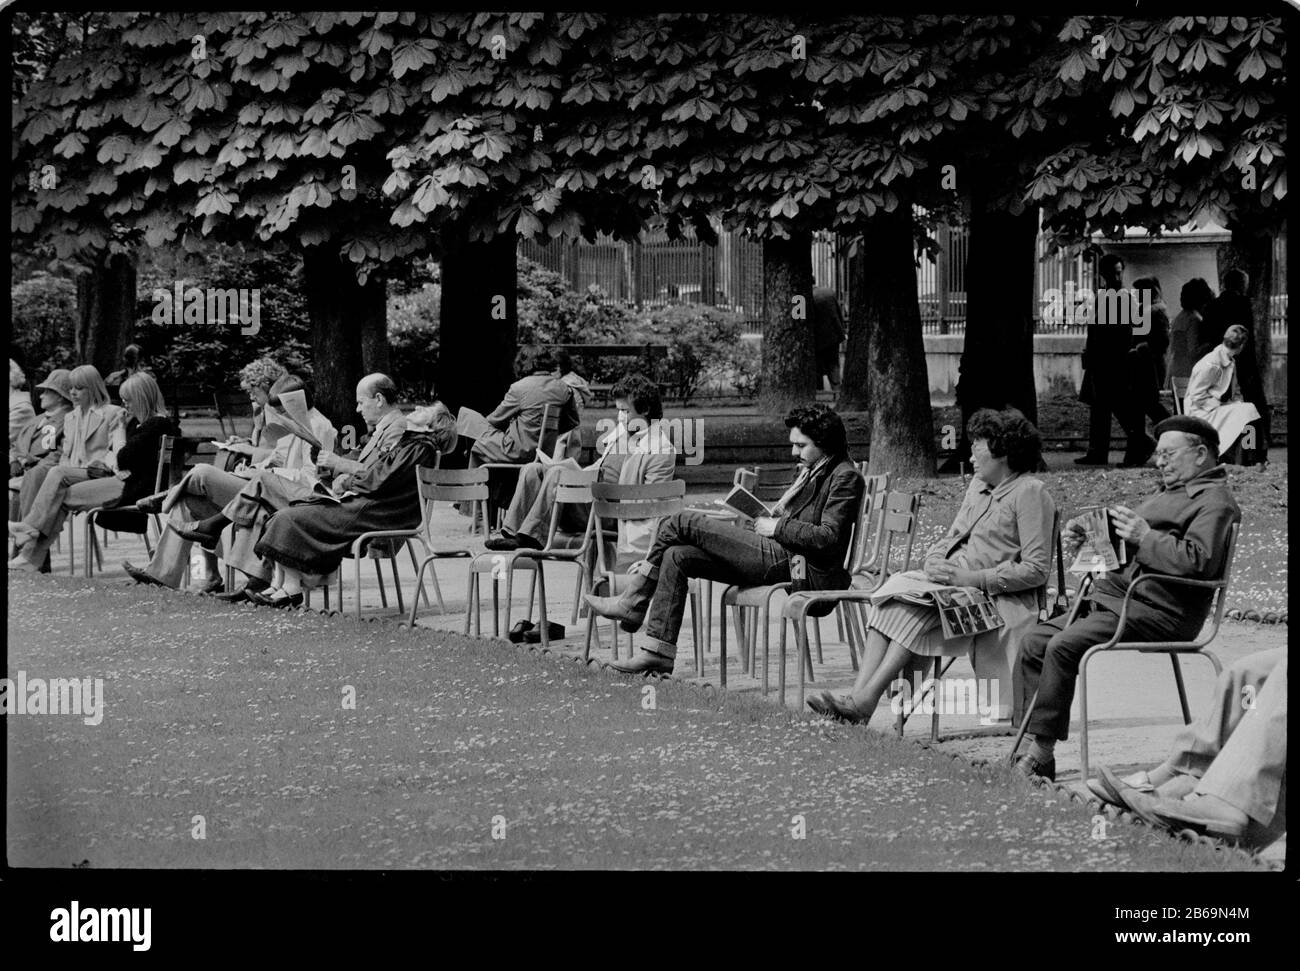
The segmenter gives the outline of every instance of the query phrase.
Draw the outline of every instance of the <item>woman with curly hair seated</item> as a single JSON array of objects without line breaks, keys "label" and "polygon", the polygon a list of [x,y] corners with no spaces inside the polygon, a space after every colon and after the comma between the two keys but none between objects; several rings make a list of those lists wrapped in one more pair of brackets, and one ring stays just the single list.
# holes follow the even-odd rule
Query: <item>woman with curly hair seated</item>
[{"label": "woman with curly hair seated", "polygon": [[1038,430],[1018,410],[978,410],[967,423],[975,475],[949,531],[926,552],[923,570],[899,575],[889,582],[905,594],[909,579],[917,592],[933,589],[933,584],[976,588],[990,596],[1005,626],[974,635],[944,639],[938,607],[892,599],[872,609],[858,677],[850,694],[839,699],[829,692],[810,698],[807,704],[819,713],[852,722],[867,722],[887,688],[921,657],[971,655],[977,678],[999,681],[999,698],[1012,698],[1011,673],[1020,635],[1038,620],[1038,593],[1049,574],[1055,506],[1042,481],[1028,474],[1038,468],[1042,445]]}]

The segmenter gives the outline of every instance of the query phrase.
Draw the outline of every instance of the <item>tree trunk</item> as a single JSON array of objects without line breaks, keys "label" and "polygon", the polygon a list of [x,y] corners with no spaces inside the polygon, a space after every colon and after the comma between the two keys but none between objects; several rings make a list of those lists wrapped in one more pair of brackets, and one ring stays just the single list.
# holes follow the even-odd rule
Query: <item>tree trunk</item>
[{"label": "tree trunk", "polygon": [[872,419],[869,458],[870,474],[889,472],[901,477],[934,475],[936,453],[921,323],[917,295],[911,203],[903,201],[893,213],[880,212],[869,220],[861,244],[861,258],[872,273],[863,273],[861,312],[870,338],[868,352],[868,400]]},{"label": "tree trunk", "polygon": [[849,260],[849,297],[847,327],[847,339],[842,379],[837,407],[842,412],[867,410],[869,406],[869,383],[867,379],[870,359],[870,326],[863,301],[866,293],[867,282],[866,278],[867,268],[861,239],[854,242]]},{"label": "tree trunk", "polygon": [[1034,292],[1038,210],[1030,208],[1018,216],[991,204],[992,194],[978,181],[972,190],[969,253],[966,270],[967,292],[966,329],[956,394],[962,417],[957,450],[944,465],[944,471],[956,471],[960,462],[969,462],[970,446],[964,429],[971,415],[978,409],[1016,407],[1032,422],[1038,421],[1033,366],[1033,318],[1036,296]]},{"label": "tree trunk", "polygon": [[303,252],[306,301],[311,323],[313,382],[317,408],[332,421],[343,436],[345,426],[353,426],[354,442],[367,430],[356,412],[355,388],[360,379],[370,372],[386,372],[389,362],[386,328],[386,285],[383,279],[372,275],[364,286],[357,281],[354,267],[341,259],[332,244],[305,247]]},{"label": "tree trunk", "polygon": [[514,232],[499,234],[488,242],[469,242],[461,229],[447,231],[442,259],[437,396],[454,411],[464,405],[486,413],[497,407],[512,381],[518,333],[516,239]]},{"label": "tree trunk", "polygon": [[783,413],[794,405],[810,403],[814,400],[818,386],[814,353],[811,248],[811,233],[799,232],[786,239],[767,239],[763,241],[764,324],[759,404],[762,411],[770,414]]},{"label": "tree trunk", "polygon": [[1228,270],[1236,268],[1245,271],[1249,278],[1248,292],[1255,324],[1252,337],[1261,380],[1267,397],[1271,398],[1271,329],[1272,319],[1271,296],[1273,288],[1273,244],[1277,229],[1270,223],[1247,219],[1238,219],[1229,221],[1231,240],[1219,246],[1216,255],[1217,269],[1220,282]]},{"label": "tree trunk", "polygon": [[79,276],[77,282],[78,318],[75,335],[76,358],[79,363],[94,365],[104,377],[120,367],[123,351],[132,338],[137,311],[137,275],[133,258],[124,254],[109,254],[105,252],[99,256],[91,270]]}]

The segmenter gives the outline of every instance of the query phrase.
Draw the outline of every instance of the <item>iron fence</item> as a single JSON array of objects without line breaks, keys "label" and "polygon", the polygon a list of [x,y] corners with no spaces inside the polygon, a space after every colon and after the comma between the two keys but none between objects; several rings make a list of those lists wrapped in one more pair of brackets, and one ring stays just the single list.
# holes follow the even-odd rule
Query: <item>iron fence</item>
[{"label": "iron fence", "polygon": [[[671,240],[661,231],[646,231],[636,243],[601,236],[595,243],[543,244],[521,239],[518,253],[562,275],[573,289],[584,293],[595,287],[596,299],[645,309],[676,303],[705,304],[743,314],[747,330],[761,333],[763,292],[762,243],[737,233],[719,232],[717,245],[699,242],[688,226],[684,239]],[[939,226],[934,251],[920,250],[917,259],[917,290],[923,333],[964,335],[966,312],[966,267],[970,243],[968,231],[962,226]],[[1041,296],[1035,319],[1036,334],[1084,334],[1086,327],[1078,306],[1078,293],[1095,288],[1095,268],[1078,249],[1049,253],[1041,235],[1037,247],[1035,291]],[[814,234],[811,257],[815,285],[835,289],[845,312],[848,304],[847,243],[828,231]],[[1286,233],[1275,238],[1271,323],[1273,336],[1287,335]],[[1063,299],[1051,299],[1052,290]]]}]

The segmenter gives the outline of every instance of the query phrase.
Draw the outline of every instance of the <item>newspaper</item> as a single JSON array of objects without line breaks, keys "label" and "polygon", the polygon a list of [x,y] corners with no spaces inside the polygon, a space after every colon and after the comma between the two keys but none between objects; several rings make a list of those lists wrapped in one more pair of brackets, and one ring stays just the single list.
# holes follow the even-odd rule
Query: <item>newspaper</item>
[{"label": "newspaper", "polygon": [[1101,573],[1120,569],[1127,561],[1126,546],[1116,531],[1114,518],[1109,509],[1103,506],[1084,508],[1075,521],[1081,524],[1086,535],[1069,569],[1073,574]]},{"label": "newspaper", "polygon": [[923,571],[909,571],[892,575],[870,598],[871,605],[876,606],[895,600],[922,606],[934,606],[938,608],[944,639],[948,640],[980,634],[1006,626],[993,600],[984,592],[976,588],[938,584],[928,580]]}]

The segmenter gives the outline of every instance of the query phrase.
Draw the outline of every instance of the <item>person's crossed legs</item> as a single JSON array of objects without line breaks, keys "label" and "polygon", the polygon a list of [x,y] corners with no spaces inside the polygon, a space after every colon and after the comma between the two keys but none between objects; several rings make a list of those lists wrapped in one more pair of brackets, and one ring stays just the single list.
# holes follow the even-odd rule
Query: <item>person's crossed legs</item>
[{"label": "person's crossed legs", "polygon": [[635,568],[629,586],[619,597],[587,597],[596,614],[621,620],[625,630],[637,631],[644,621],[646,634],[653,639],[653,646],[640,649],[651,658],[640,658],[628,665],[615,665],[626,671],[671,670],[688,594],[690,578],[700,577],[731,584],[752,585],[788,582],[790,553],[775,540],[695,511],[685,511],[661,520],[654,541],[644,561]]}]

